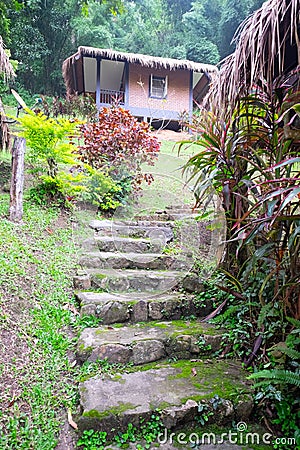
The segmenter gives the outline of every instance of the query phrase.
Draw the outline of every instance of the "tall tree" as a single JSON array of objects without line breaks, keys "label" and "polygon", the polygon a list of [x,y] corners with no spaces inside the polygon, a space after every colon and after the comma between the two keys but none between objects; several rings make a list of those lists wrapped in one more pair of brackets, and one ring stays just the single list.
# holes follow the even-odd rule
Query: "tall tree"
[{"label": "tall tree", "polygon": [[116,16],[112,13],[111,8],[107,3],[101,4],[97,1],[89,1],[87,14],[83,15],[78,15],[72,19],[72,25],[75,46],[83,45],[103,48],[114,48],[113,35],[113,20],[116,20]]},{"label": "tall tree", "polygon": [[225,57],[234,51],[235,46],[232,42],[232,39],[238,27],[247,16],[256,9],[260,7],[264,0],[224,0],[224,4],[222,10],[222,12],[219,24],[219,49],[221,58]]},{"label": "tall tree", "polygon": [[209,0],[198,0],[193,2],[190,10],[183,15],[183,21],[186,41],[187,57],[192,60],[202,62],[216,64],[219,60],[219,52],[217,46],[216,33],[216,24],[219,22],[220,0],[215,0],[213,8]]},{"label": "tall tree", "polygon": [[82,9],[76,0],[48,0],[44,2],[37,1],[18,11],[11,11],[11,42],[12,56],[19,61],[18,79],[26,88],[34,92],[58,94],[63,87],[61,73],[61,64],[66,54],[73,50],[71,19],[77,12],[78,15]]}]

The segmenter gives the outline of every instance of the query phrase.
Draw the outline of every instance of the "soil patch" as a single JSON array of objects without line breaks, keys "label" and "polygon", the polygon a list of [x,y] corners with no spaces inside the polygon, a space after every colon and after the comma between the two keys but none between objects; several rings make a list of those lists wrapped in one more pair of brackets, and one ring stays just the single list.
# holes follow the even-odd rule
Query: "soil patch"
[{"label": "soil patch", "polygon": [[187,140],[191,139],[191,134],[187,132],[181,131],[176,132],[176,131],[164,129],[162,130],[157,130],[153,133],[158,137],[159,140],[178,142],[183,140]]}]

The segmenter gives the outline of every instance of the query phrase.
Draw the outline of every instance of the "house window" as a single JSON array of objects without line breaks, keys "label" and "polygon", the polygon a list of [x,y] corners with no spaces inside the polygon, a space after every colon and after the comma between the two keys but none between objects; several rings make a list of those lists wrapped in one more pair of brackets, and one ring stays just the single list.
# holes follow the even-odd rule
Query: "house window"
[{"label": "house window", "polygon": [[167,94],[167,76],[165,77],[160,77],[152,75],[150,77],[150,97],[154,98],[158,98],[161,99],[166,98]]}]

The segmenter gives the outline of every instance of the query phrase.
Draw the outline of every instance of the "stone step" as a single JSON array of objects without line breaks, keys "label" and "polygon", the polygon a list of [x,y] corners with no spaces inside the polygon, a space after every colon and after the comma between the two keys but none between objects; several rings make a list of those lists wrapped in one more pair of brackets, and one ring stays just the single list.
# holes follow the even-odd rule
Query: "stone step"
[{"label": "stone step", "polygon": [[145,253],[147,254],[135,253],[103,252],[97,251],[99,252],[89,252],[80,257],[79,263],[82,267],[100,269],[104,268],[121,269],[141,269],[164,270],[190,270],[194,263],[193,259],[187,257],[183,254],[179,254],[174,256],[158,253]]},{"label": "stone step", "polygon": [[87,328],[83,330],[78,341],[77,350],[77,356],[81,362],[88,361],[94,362],[99,359],[106,360],[111,363],[120,363],[124,364],[131,363],[135,365],[145,364],[167,358],[186,359],[194,358],[200,355],[211,354],[219,350],[222,338],[222,332],[216,329],[211,325],[197,321],[173,321],[171,322],[150,322],[146,324],[141,323],[130,325],[91,328]]},{"label": "stone step", "polygon": [[91,251],[96,248],[103,252],[116,252],[114,251],[122,252],[145,253],[154,253],[161,252],[165,244],[159,239],[155,241],[154,239],[150,240],[149,238],[127,238],[115,236],[94,236],[96,237],[85,240],[82,245],[82,249],[85,251]]},{"label": "stone step", "polygon": [[123,221],[95,220],[88,225],[99,234],[109,236],[131,237],[140,238],[145,237],[155,241],[159,240],[164,244],[171,241],[174,237],[171,224],[164,222],[136,221]]},{"label": "stone step", "polygon": [[[205,413],[208,418],[207,424],[223,425],[243,421],[247,422],[253,408],[253,401],[250,394],[252,388],[246,380],[247,373],[241,368],[241,363],[227,360],[209,360],[204,359],[192,361],[180,361],[173,363],[156,363],[155,367],[147,370],[140,370],[129,373],[100,374],[84,381],[79,384],[80,399],[82,414],[78,422],[79,430],[90,429],[105,431],[109,439],[115,434],[115,430],[124,432],[129,423],[138,427],[142,421],[150,420],[153,413],[158,413],[164,427],[168,430],[175,430],[189,423],[195,423],[201,416],[199,409],[199,402],[205,406]],[[231,393],[242,391],[244,396],[236,396],[234,401]]]},{"label": "stone step", "polygon": [[86,269],[78,272],[78,275],[73,277],[73,285],[76,290],[87,290],[91,291],[96,290],[119,293],[127,292],[164,293],[167,291],[173,291],[180,288],[190,293],[195,293],[202,292],[204,288],[202,281],[196,273],[185,271],[177,271],[134,269]]},{"label": "stone step", "polygon": [[200,210],[197,210],[193,211],[192,209],[188,208],[183,208],[181,209],[176,209],[167,211],[163,213],[157,214],[158,213],[149,215],[151,216],[139,215],[140,214],[135,215],[134,219],[138,221],[146,221],[148,220],[160,222],[160,221],[171,222],[171,223],[175,221],[190,218],[196,219],[200,214]]},{"label": "stone step", "polygon": [[189,292],[197,291],[197,285],[201,291],[202,283],[192,273],[190,278],[196,282],[188,283],[189,275],[186,271],[177,271],[134,269],[101,269],[101,271],[96,269],[85,269],[87,275],[83,276],[89,280],[85,287],[76,282],[82,277],[74,277],[74,285],[75,289],[100,289],[111,292],[126,292],[130,291],[143,292],[150,292],[157,291],[164,292],[176,289],[178,286],[182,286]]},{"label": "stone step", "polygon": [[80,303],[82,316],[87,315],[94,315],[102,319],[102,323],[106,324],[130,322],[134,323],[139,322],[144,322],[156,320],[177,320],[186,317],[205,317],[213,311],[213,300],[207,300],[204,304],[200,304],[196,296],[179,293],[170,294],[156,293],[124,293],[114,294],[102,292],[79,292],[75,294]]}]

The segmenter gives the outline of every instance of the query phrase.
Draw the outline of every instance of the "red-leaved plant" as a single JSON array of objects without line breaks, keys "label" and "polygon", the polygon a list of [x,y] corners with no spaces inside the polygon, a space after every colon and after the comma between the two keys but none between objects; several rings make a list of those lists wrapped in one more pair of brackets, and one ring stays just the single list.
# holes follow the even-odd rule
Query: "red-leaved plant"
[{"label": "red-leaved plant", "polygon": [[160,144],[157,138],[151,134],[149,124],[137,121],[128,110],[118,106],[104,107],[99,111],[98,121],[84,124],[80,126],[81,139],[83,139],[83,144],[78,147],[79,159],[83,162],[88,164],[94,168],[106,171],[115,180],[119,182],[130,179],[132,190],[135,191],[139,190],[141,184],[144,179],[149,185],[153,179],[152,175],[142,173],[142,164],[154,165],[154,162],[157,157],[159,152]]}]

